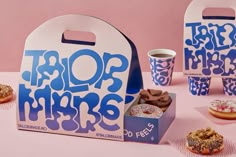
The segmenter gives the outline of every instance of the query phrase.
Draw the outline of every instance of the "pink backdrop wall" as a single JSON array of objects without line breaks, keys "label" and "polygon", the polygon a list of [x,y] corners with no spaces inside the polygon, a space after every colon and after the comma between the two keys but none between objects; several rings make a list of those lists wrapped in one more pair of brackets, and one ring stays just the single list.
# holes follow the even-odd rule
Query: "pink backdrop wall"
[{"label": "pink backdrop wall", "polygon": [[177,53],[175,71],[182,71],[183,27],[183,18],[186,9],[191,0],[112,0],[44,0],[1,0],[0,7],[0,54],[1,54],[0,61],[0,71],[19,71],[21,62],[22,54],[26,37],[31,32],[42,23],[49,19],[59,15],[77,13],[95,16],[104,20],[112,24],[129,37],[135,44],[138,50],[142,71],[149,71],[149,67],[147,55],[147,51],[156,48],[167,48],[175,50]]}]

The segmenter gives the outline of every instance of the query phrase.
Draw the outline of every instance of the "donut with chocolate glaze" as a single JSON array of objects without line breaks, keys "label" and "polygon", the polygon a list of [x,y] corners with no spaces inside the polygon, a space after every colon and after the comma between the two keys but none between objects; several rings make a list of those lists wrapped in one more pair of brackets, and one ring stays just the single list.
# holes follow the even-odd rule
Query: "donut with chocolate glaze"
[{"label": "donut with chocolate glaze", "polygon": [[167,99],[164,100],[160,99],[156,101],[146,101],[146,103],[151,104],[155,106],[161,107],[160,108],[169,106],[171,104],[172,100],[170,96],[168,96]]},{"label": "donut with chocolate glaze", "polygon": [[0,104],[8,101],[12,99],[13,95],[13,90],[10,86],[6,85],[0,84]]},{"label": "donut with chocolate glaze", "polygon": [[224,146],[223,140],[223,136],[219,134],[212,129],[210,128],[205,128],[207,129],[202,129],[191,132],[187,135],[187,139],[186,144],[187,149],[194,153],[204,155],[211,155],[219,152],[223,150]]},{"label": "donut with chocolate glaze", "polygon": [[164,113],[166,111],[168,107],[171,103],[172,102],[172,98],[170,97],[168,92],[163,92],[162,90],[146,89],[148,90],[143,90],[139,93],[140,97],[139,103],[141,104],[144,103],[156,106],[162,109]]}]

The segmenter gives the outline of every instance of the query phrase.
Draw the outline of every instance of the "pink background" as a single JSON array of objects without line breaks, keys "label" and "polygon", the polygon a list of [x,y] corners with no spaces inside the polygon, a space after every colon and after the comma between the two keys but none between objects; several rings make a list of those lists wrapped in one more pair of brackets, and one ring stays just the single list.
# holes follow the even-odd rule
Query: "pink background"
[{"label": "pink background", "polygon": [[25,40],[29,33],[42,23],[49,19],[59,15],[76,13],[94,16],[102,19],[112,24],[129,37],[135,44],[138,50],[142,71],[149,71],[149,67],[147,53],[149,50],[157,48],[167,48],[175,50],[177,53],[175,71],[182,71],[183,27],[183,18],[186,9],[191,0],[130,0],[129,1],[123,0],[101,0],[97,1],[93,0],[37,0],[1,0],[0,9],[0,35],[1,33],[0,42],[1,53],[0,62],[0,71],[19,71],[24,47]]}]

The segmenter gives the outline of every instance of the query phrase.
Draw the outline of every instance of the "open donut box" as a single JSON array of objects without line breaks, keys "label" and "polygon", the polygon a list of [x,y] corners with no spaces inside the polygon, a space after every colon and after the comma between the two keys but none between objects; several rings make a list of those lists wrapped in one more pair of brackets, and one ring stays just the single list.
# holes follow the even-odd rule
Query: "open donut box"
[{"label": "open donut box", "polygon": [[139,94],[129,108],[126,109],[124,120],[125,120],[124,125],[125,129],[124,130],[124,137],[125,141],[141,142],[146,143],[154,144],[158,144],[165,133],[172,123],[175,118],[176,114],[176,94],[172,93],[169,93],[169,95],[172,99],[171,103],[167,109],[160,118],[156,119],[157,118],[138,117],[130,116],[130,110],[132,106],[138,105],[139,98]]}]

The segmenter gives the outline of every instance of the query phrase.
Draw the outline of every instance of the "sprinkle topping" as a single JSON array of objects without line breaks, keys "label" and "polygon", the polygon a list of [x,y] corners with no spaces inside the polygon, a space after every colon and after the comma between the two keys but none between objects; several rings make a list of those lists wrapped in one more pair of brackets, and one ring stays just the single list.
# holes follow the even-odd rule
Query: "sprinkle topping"
[{"label": "sprinkle topping", "polygon": [[216,111],[220,112],[224,112],[229,113],[236,112],[236,101],[232,100],[216,100],[212,102],[211,103],[210,108]]}]

